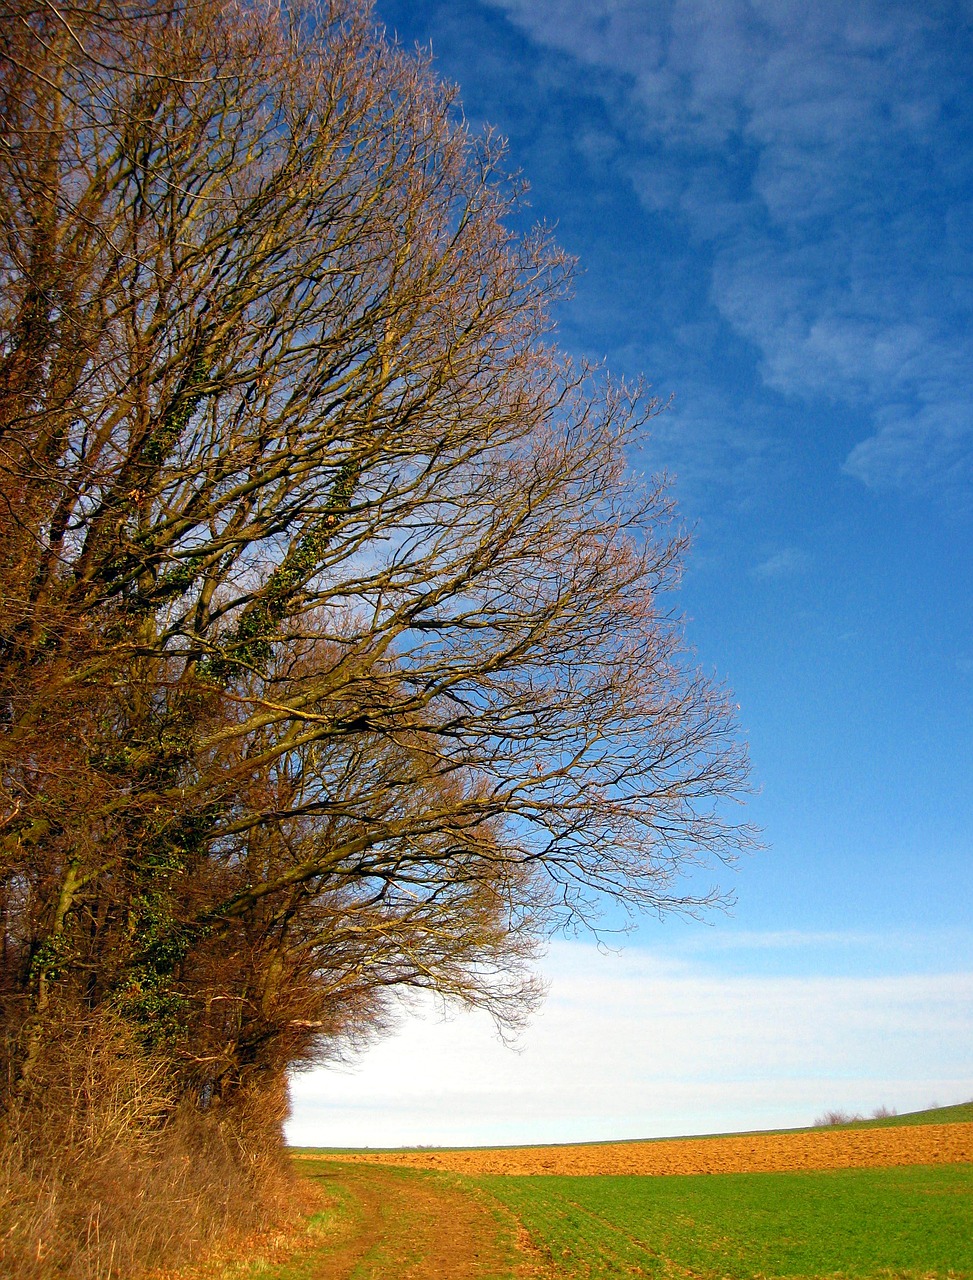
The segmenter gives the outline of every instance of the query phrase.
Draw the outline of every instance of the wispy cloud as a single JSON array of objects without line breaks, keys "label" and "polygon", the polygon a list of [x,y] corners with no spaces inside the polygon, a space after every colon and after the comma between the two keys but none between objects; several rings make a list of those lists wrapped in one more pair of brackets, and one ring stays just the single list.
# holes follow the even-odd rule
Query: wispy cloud
[{"label": "wispy cloud", "polygon": [[776,552],[754,566],[752,572],[754,577],[764,580],[771,580],[798,575],[805,571],[810,563],[810,557],[799,548],[787,547]]},{"label": "wispy cloud", "polygon": [[826,0],[811,7],[784,0],[588,0],[483,0],[503,12],[538,44],[574,60],[587,72],[586,88],[601,95],[623,148],[588,139],[602,160],[615,156],[647,209],[677,219],[711,255],[711,298],[724,320],[756,349],[764,382],[783,394],[815,401],[824,396],[856,406],[873,430],[850,453],[844,470],[869,487],[924,488],[969,482],[973,452],[973,296],[969,276],[973,231],[967,214],[973,186],[968,79],[957,37],[969,27],[962,5],[946,3],[928,11],[900,0]]},{"label": "wispy cloud", "polygon": [[970,445],[973,432],[973,400],[957,399],[924,406],[916,413],[910,414],[893,408],[876,415],[881,425],[876,434],[856,445],[844,463],[844,472],[873,487],[895,487],[927,490],[936,487],[945,479],[957,490],[969,487],[973,481],[973,450]]}]

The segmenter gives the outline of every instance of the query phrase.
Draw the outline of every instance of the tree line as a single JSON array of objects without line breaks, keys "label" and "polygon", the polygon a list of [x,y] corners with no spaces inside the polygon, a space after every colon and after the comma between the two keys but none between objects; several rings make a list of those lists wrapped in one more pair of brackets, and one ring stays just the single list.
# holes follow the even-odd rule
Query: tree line
[{"label": "tree line", "polygon": [[571,265],[546,233],[510,230],[522,196],[494,136],[473,133],[425,58],[391,45],[366,0],[71,4],[4,0],[0,21],[3,205],[0,251],[0,781],[0,1102],[24,1123],[75,1045],[104,1037],[167,1082],[156,1130],[174,1114],[247,1115],[297,1067],[325,1059],[383,1028],[395,993],[420,987],[491,1011],[502,1027],[517,1027],[538,999],[530,962],[539,941],[560,928],[595,924],[605,900],[654,911],[703,908],[717,896],[688,886],[685,871],[731,857],[750,837],[726,807],[744,787],[747,766],[725,691],[695,668],[670,599],[686,546],[664,482],[634,477],[629,460],[657,406],[641,392],[572,363],[553,343],[551,310],[568,285]]}]

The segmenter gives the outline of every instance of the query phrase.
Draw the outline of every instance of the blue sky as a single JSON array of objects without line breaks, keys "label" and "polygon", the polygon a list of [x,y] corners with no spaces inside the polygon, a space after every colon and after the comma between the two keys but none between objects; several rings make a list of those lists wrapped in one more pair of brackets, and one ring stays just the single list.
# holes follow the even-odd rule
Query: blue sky
[{"label": "blue sky", "polygon": [[[411,1021],[349,1074],[318,1073],[296,1084],[293,1140],[364,1142],[508,1141],[512,1113],[541,1141],[807,1122],[829,1106],[918,1106],[973,1096],[973,930],[971,926],[973,753],[973,4],[876,1],[719,0],[378,0],[379,15],[405,45],[432,45],[439,74],[457,83],[472,126],[492,125],[509,140],[509,164],[531,183],[529,218],[556,224],[559,242],[580,260],[574,298],[559,312],[560,343],[626,377],[644,375],[660,399],[674,398],[634,468],[670,471],[683,518],[696,534],[680,600],[700,662],[734,688],[760,791],[749,806],[769,845],[735,874],[736,911],[707,925],[646,921],[616,958],[581,943],[556,943],[545,962],[552,997],[517,1057],[497,1046],[477,1019]],[[569,1064],[550,1052],[556,1036],[598,1023],[591,1053],[608,1032],[601,1012],[619,983],[630,993],[618,1040],[668,1046],[622,1071],[614,1054],[582,1076],[616,1100],[615,1112],[592,1112]],[[571,1100],[546,1117],[530,1082],[545,1078]],[[399,1098],[393,1079],[411,1053],[417,1064],[413,1091]],[[496,1055],[496,1090],[465,1088]],[[732,1035],[707,994],[736,1011]],[[423,1103],[423,1076],[440,1081]]]}]

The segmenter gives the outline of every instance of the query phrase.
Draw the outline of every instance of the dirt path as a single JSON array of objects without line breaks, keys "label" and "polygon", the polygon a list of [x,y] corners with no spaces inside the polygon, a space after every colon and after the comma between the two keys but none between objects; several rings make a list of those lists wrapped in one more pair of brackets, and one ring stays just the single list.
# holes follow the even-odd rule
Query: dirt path
[{"label": "dirt path", "polygon": [[385,1165],[444,1170],[466,1174],[563,1175],[643,1174],[653,1175],[879,1167],[912,1164],[973,1163],[973,1122],[865,1129],[824,1129],[776,1134],[762,1133],[721,1137],[564,1146],[378,1153],[340,1156],[340,1160],[379,1162]]},{"label": "dirt path", "polygon": [[529,1244],[512,1217],[498,1218],[497,1209],[441,1180],[410,1171],[377,1166],[303,1162],[302,1172],[320,1182],[327,1199],[342,1203],[340,1231],[308,1265],[307,1280],[504,1280],[545,1274],[529,1257]]}]

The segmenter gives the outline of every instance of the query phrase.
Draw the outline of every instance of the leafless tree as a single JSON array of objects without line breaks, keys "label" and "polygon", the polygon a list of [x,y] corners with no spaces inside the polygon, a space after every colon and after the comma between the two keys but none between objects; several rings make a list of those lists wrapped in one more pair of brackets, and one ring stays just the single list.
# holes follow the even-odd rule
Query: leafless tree
[{"label": "leafless tree", "polygon": [[185,1092],[204,1106],[380,1024],[391,989],[423,986],[517,1022],[536,995],[528,966],[535,942],[560,926],[595,922],[604,897],[639,910],[698,909],[716,898],[686,886],[685,870],[730,857],[749,836],[726,809],[745,783],[745,762],[725,693],[695,669],[669,596],[685,547],[663,484],[633,478],[626,460],[656,406],[570,362],[549,342],[549,309],[564,288],[568,265],[543,231],[522,238],[507,225],[519,198],[492,137],[472,135],[426,63],[387,45],[365,0],[122,5],[118,3],[4,4],[0,395],[2,886],[7,1096],[22,1094],[63,1017],[106,1015],[135,1029],[149,1052],[168,1055]]}]

